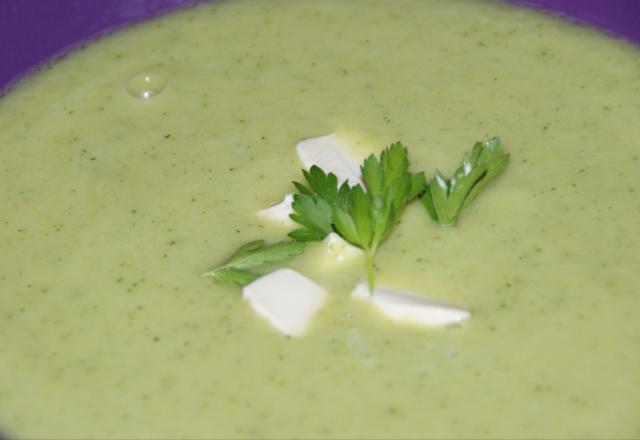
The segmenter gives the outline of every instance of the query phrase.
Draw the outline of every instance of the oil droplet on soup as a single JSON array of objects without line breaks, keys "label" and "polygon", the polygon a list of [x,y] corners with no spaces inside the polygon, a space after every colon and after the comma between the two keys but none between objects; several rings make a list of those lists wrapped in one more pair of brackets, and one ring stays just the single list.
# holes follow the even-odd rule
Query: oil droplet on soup
[{"label": "oil droplet on soup", "polygon": [[126,89],[131,96],[146,99],[151,98],[161,93],[165,90],[167,83],[163,76],[154,72],[140,72],[129,79],[126,85]]}]

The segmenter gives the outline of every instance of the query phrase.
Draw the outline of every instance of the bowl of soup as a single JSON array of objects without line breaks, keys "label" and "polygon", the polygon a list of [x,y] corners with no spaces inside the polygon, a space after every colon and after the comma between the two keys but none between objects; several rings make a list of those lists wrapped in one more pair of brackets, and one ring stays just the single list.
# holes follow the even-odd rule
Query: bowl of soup
[{"label": "bowl of soup", "polygon": [[[100,38],[21,79],[0,100],[0,296],[0,431],[4,437],[109,438],[426,438],[637,437],[640,433],[640,364],[639,197],[640,49],[631,42],[527,8],[492,2],[364,1],[244,1],[192,5]],[[239,288],[199,277],[243,244],[260,238],[272,243],[287,237],[287,228],[257,217],[255,212],[282,199],[302,177],[296,142],[336,132],[362,158],[398,140],[407,145],[413,170],[452,172],[475,141],[499,135],[512,159],[502,175],[469,206],[453,228],[431,222],[420,203],[410,205],[375,257],[377,282],[469,308],[472,318],[453,327],[429,329],[392,322],[352,298],[350,292],[363,275],[360,265],[322,267],[319,244],[285,264],[323,286],[329,298],[302,338],[283,335],[248,307]],[[121,21],[136,20],[179,2],[126,2],[119,11]]]}]

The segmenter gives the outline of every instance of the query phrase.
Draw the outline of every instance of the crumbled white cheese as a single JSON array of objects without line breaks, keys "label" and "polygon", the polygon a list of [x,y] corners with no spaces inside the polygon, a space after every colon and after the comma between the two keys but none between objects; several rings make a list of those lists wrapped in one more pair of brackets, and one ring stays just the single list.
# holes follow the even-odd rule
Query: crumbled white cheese
[{"label": "crumbled white cheese", "polygon": [[311,318],[318,312],[325,300],[326,294],[323,288],[301,274],[291,269],[285,268],[270,273],[257,279],[243,288],[243,297],[259,315],[263,317],[274,327],[283,333],[292,336],[301,336],[306,329]]},{"label": "crumbled white cheese", "polygon": [[340,263],[361,256],[364,252],[359,248],[346,241],[333,231],[322,242],[326,252],[325,253],[327,260],[332,263]]},{"label": "crumbled white cheese", "polygon": [[292,226],[296,224],[291,220],[290,216],[293,212],[292,208],[293,198],[293,194],[286,194],[282,202],[273,205],[257,212],[259,216],[282,224],[286,226]]},{"label": "crumbled white cheese", "polygon": [[[335,174],[340,185],[347,180],[350,185],[362,184],[359,163],[353,159],[349,151],[349,147],[335,134],[304,140],[297,144],[296,149],[305,169],[310,169],[314,164],[326,172]],[[293,212],[291,205],[293,201],[293,195],[287,194],[282,202],[258,211],[259,216],[282,224],[291,227],[296,224],[289,217]]]},{"label": "crumbled white cheese", "polygon": [[352,186],[362,183],[359,162],[352,157],[348,145],[335,134],[331,134],[325,136],[304,140],[298,143],[296,149],[305,169],[309,169],[314,165],[318,166],[326,172],[335,174],[340,184],[346,180]]},{"label": "crumbled white cheese", "polygon": [[367,284],[363,282],[358,284],[351,293],[353,297],[367,301],[374,305],[379,311],[389,318],[395,321],[401,321],[418,325],[439,327],[454,324],[470,318],[470,310],[430,299],[414,293],[378,287],[370,294]]}]

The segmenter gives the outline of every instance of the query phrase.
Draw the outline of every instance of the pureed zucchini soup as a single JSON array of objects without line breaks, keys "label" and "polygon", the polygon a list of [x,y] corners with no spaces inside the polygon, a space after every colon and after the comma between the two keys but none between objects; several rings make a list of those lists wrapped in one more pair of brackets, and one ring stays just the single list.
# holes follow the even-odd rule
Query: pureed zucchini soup
[{"label": "pureed zucchini soup", "polygon": [[[0,102],[0,296],[0,431],[11,437],[614,437],[640,436],[639,280],[640,193],[640,54],[637,48],[587,29],[521,9],[477,1],[244,1],[209,3],[131,28],[96,42],[25,80]],[[347,141],[356,157],[376,154],[396,140],[408,146],[411,170],[450,175],[475,141],[499,135],[511,159],[504,171],[465,210],[453,227],[432,222],[420,202],[409,204],[374,260],[376,283],[465,307],[472,317],[451,327],[433,329],[393,322],[349,293],[365,275],[362,263],[323,266],[323,242],[308,244],[303,254],[278,266],[293,268],[326,290],[328,298],[300,338],[283,335],[242,300],[242,288],[199,277],[251,240],[284,241],[290,229],[255,214],[295,190],[290,181],[304,181],[295,143],[333,133]]]}]

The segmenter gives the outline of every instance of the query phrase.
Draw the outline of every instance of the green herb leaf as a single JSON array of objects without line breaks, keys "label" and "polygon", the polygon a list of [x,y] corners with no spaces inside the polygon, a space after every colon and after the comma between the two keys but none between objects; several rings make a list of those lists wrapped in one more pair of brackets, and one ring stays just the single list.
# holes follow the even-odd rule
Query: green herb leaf
[{"label": "green herb leaf", "polygon": [[292,205],[294,213],[290,215],[291,219],[303,226],[303,228],[295,230],[288,234],[292,239],[302,242],[323,240],[332,230],[332,207],[327,201],[321,198],[303,194],[296,194],[294,198]]},{"label": "green herb leaf", "polygon": [[256,240],[248,243],[242,246],[237,250],[226,260],[219,266],[210,271],[203,274],[202,276],[212,277],[218,281],[224,283],[235,284],[241,286],[246,285],[261,275],[248,271],[248,269],[256,269],[270,264],[279,263],[290,259],[302,253],[305,247],[305,243],[295,241],[281,242],[271,245],[266,245],[263,240]]},{"label": "green herb leaf", "polygon": [[424,173],[409,173],[408,151],[400,142],[391,145],[382,152],[379,160],[372,154],[364,162],[361,168],[366,191],[359,185],[350,187],[345,183],[338,187],[336,178],[332,173],[327,174],[318,167],[312,167],[310,171],[303,173],[310,187],[294,182],[300,193],[294,196],[292,219],[304,227],[289,234],[292,238],[302,241],[321,240],[334,230],[347,241],[363,249],[367,256],[367,277],[371,291],[374,283],[374,257],[380,243],[387,237],[405,205],[423,191],[425,183]]},{"label": "green herb leaf", "polygon": [[288,234],[291,238],[302,242],[323,240],[333,229],[333,207],[344,204],[348,196],[349,186],[345,182],[339,189],[337,177],[332,173],[327,174],[317,166],[312,166],[309,171],[303,170],[303,174],[309,185],[309,188],[298,182],[293,182],[300,194],[295,194],[292,208],[294,212],[290,217],[303,227]]},{"label": "green herb leaf", "polygon": [[247,271],[230,268],[220,269],[203,275],[214,277],[213,278],[217,281],[224,284],[234,284],[240,287],[250,283],[259,277],[259,275]]},{"label": "green herb leaf", "polygon": [[471,152],[465,154],[461,164],[450,179],[445,178],[438,170],[434,177],[426,186],[421,198],[422,203],[430,217],[442,224],[451,225],[455,223],[463,208],[473,201],[488,184],[503,171],[509,160],[510,155],[502,152],[499,138],[495,137],[482,142],[476,142]]}]

